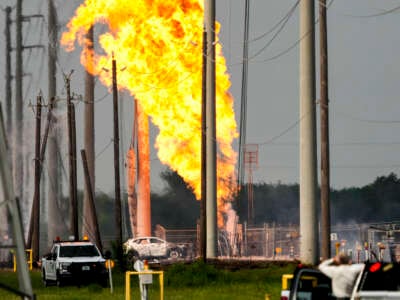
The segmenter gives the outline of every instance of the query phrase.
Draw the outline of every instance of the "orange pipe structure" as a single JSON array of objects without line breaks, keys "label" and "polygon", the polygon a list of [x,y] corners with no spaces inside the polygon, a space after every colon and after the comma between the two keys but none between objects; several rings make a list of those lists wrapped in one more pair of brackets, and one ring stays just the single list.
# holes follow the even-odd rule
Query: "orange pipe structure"
[{"label": "orange pipe structure", "polygon": [[149,133],[149,124],[148,117],[143,110],[139,101],[137,103],[137,113],[138,135],[138,179],[137,202],[137,236],[151,236],[151,214],[150,191],[150,156]]}]

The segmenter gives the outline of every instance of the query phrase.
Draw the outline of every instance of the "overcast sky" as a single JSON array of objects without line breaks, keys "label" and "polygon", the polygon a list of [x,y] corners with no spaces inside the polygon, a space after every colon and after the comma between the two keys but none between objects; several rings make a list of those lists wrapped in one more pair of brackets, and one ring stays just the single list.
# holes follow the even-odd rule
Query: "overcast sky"
[{"label": "overcast sky", "polygon": [[[400,6],[400,0],[333,0],[328,9],[328,34],[331,164],[331,187],[336,188],[362,186],[371,183],[376,177],[400,172],[400,139],[398,135],[400,124],[400,102],[398,98],[400,71],[398,25],[400,10],[393,9]],[[247,142],[259,145],[259,166],[253,173],[253,182],[278,183],[299,183],[299,46],[299,6],[290,14],[297,1],[291,0],[250,0],[249,69],[248,73]],[[244,13],[244,0],[217,0],[217,19],[221,24],[220,36],[232,83],[231,92],[235,99],[236,116],[238,121],[240,104]],[[114,185],[112,170],[113,166],[112,127],[112,97],[98,81],[96,85],[96,184],[96,191],[112,192]],[[47,96],[47,53],[43,49],[24,52],[24,72],[33,74],[24,78],[25,116],[28,122],[33,122],[32,109],[28,107],[29,100],[33,101],[41,88]],[[60,48],[57,92],[63,98],[62,72],[75,71],[72,77],[72,90],[78,94],[83,94],[82,68],[79,64],[79,52],[67,53]],[[24,44],[47,43],[47,21],[37,19],[24,24]],[[123,158],[129,145],[132,123],[132,99],[123,95],[120,100],[125,112],[121,116],[122,128]],[[0,100],[4,103],[5,69],[4,12],[0,24],[1,41],[0,58]],[[56,5],[62,26],[72,17],[74,9],[83,1],[65,1],[57,0]],[[47,16],[47,0],[25,0],[23,10],[25,15],[42,13]],[[152,190],[160,190],[163,186],[158,174],[163,170],[153,150],[152,155]],[[82,147],[82,120],[83,106],[81,102],[77,106],[78,152]],[[3,10],[7,5],[14,7],[16,1],[2,0],[0,5]],[[82,167],[78,164],[78,172],[82,173]],[[16,34],[14,25],[11,34]],[[318,36],[316,47],[318,55]],[[317,99],[319,90],[317,81]],[[320,122],[318,113],[317,126]]]}]

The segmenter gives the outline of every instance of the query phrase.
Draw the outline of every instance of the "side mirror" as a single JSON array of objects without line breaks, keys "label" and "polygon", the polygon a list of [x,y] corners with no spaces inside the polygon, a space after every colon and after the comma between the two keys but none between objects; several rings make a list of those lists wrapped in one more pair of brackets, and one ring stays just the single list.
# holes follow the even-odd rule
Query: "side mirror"
[{"label": "side mirror", "polygon": [[104,255],[104,258],[107,259],[111,259],[111,251],[109,250],[107,250]]}]

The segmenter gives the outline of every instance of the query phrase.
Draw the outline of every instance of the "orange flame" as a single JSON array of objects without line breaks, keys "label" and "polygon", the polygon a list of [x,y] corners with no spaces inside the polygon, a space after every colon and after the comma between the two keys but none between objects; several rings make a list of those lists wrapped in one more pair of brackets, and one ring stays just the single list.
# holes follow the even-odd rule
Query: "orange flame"
[{"label": "orange flame", "polygon": [[[100,77],[102,83],[110,87],[112,83],[111,72],[104,72],[102,68],[110,66],[113,53],[119,66],[126,69],[118,73],[118,88],[128,90],[141,104],[146,114],[150,116],[152,122],[160,129],[155,143],[160,161],[179,173],[193,190],[197,199],[201,198],[201,151],[202,47],[202,35],[204,20],[203,0],[86,0],[76,11],[75,15],[67,25],[68,29],[62,36],[61,43],[68,51],[72,51],[76,42],[85,49],[81,55],[81,62],[89,72]],[[216,45],[216,96],[217,126],[216,133],[218,145],[217,172],[218,223],[223,226],[224,201],[231,201],[235,174],[236,153],[232,147],[232,142],[238,136],[233,107],[233,99],[229,91],[230,81],[219,41]],[[84,36],[91,26],[97,23],[108,25],[108,31],[99,36],[99,43],[102,49],[101,53],[89,53],[91,47],[83,47],[88,43]],[[86,57],[93,57],[94,63],[88,65]],[[220,26],[216,23],[216,38]]]}]

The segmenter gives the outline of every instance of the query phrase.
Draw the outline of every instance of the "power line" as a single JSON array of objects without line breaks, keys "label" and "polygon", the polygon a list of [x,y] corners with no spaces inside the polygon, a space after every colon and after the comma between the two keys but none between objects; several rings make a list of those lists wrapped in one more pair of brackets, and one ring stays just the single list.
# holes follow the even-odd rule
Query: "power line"
[{"label": "power line", "polygon": [[[353,164],[339,165],[341,164],[335,165],[331,165],[332,170],[333,169],[383,169],[400,168],[400,164],[396,163],[397,164],[378,165],[380,164],[370,165],[357,164]],[[300,167],[297,165],[276,165],[266,164],[262,164],[257,168],[260,169],[297,169]]]},{"label": "power line", "polygon": [[285,17],[282,24],[278,29],[277,31],[267,43],[260,49],[255,53],[248,58],[248,60],[251,60],[259,55],[268,47],[272,44],[272,43],[282,31],[293,14],[299,3],[299,1],[297,1],[294,6],[293,6],[289,12]]},{"label": "power line", "polygon": [[[289,47],[278,53],[277,54],[265,59],[258,60],[250,59],[252,60],[248,60],[253,63],[262,63],[271,61],[279,58],[282,56],[283,56],[288,53],[298,45],[303,39],[307,37],[310,32],[308,32],[305,34],[296,41],[291,45]],[[226,66],[236,66],[244,63],[241,61],[239,62],[228,65]],[[329,4],[327,5],[328,9],[332,4],[334,1],[335,0],[331,0]],[[319,22],[319,19],[317,19],[314,24],[315,27]]]},{"label": "power line", "polygon": [[400,122],[400,120],[392,120],[374,119],[369,119],[359,118],[344,112],[334,109],[334,111],[338,114],[351,120],[360,122],[378,124],[399,124]]},{"label": "power line", "polygon": [[[267,36],[271,33],[277,28],[278,28],[281,23],[287,23],[287,22],[293,14],[299,3],[299,0],[296,1],[296,2],[291,9],[287,12],[283,18],[279,20],[276,24],[267,31],[260,35],[250,39],[247,41],[243,41],[246,43],[251,43],[259,40]],[[282,28],[278,29],[281,30],[281,29]]]},{"label": "power line", "polygon": [[[330,143],[330,146],[338,147],[355,146],[355,147],[360,146],[381,146],[385,147],[390,146],[400,146],[400,141],[396,141],[392,142],[384,141],[381,142],[377,141],[376,142],[372,141],[371,142],[367,141],[358,141],[354,142],[342,142]],[[272,147],[298,147],[300,143],[296,142],[281,142],[279,143],[271,143],[267,146]]]},{"label": "power line", "polygon": [[342,14],[345,16],[356,18],[370,18],[383,16],[396,12],[398,10],[400,10],[400,5],[388,10],[383,10],[383,12],[374,14],[366,15],[360,15]]}]

